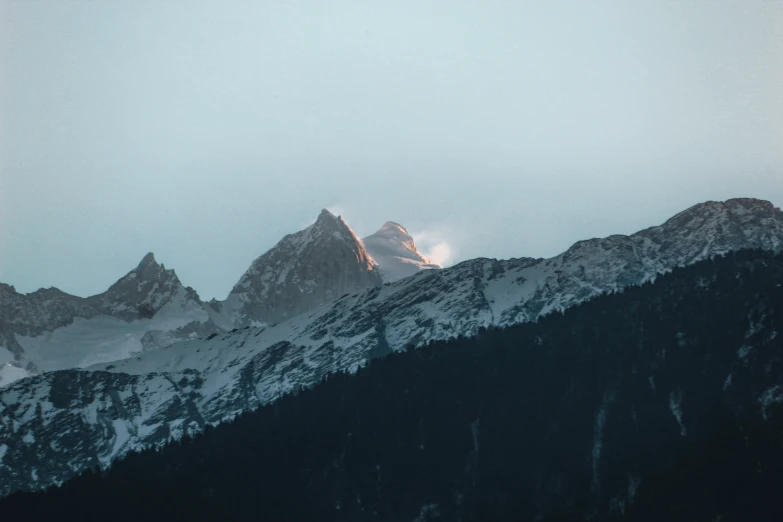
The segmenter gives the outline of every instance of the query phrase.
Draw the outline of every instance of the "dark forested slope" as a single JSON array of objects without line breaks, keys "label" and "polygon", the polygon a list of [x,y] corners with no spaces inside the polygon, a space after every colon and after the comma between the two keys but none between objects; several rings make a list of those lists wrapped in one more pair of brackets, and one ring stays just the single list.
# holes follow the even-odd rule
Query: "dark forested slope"
[{"label": "dark forested slope", "polygon": [[0,502],[3,520],[177,520],[364,521],[629,520],[714,521],[783,520],[783,506],[777,499],[783,483],[783,257],[749,250],[674,271],[652,283],[598,299],[531,324],[484,332],[474,338],[440,342],[371,362],[355,375],[335,374],[314,388],[292,395],[187,441],[128,457],[105,473],[89,473],[45,493],[17,494]]}]

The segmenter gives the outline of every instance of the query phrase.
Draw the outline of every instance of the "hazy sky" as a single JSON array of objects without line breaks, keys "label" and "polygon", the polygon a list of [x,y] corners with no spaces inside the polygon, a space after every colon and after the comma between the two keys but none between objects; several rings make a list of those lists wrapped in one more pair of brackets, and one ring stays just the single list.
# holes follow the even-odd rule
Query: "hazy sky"
[{"label": "hazy sky", "polygon": [[634,231],[658,223],[696,202],[740,196],[759,197],[783,205],[783,2],[775,0],[587,1],[299,1],[209,2],[0,0],[0,280],[27,292],[52,285],[81,296],[103,291],[151,251],[205,298],[224,298],[250,262],[285,235],[311,223],[323,207],[340,211],[358,234],[367,236],[389,219],[404,224],[428,250],[438,243],[447,263],[475,257],[552,256],[580,239]]}]

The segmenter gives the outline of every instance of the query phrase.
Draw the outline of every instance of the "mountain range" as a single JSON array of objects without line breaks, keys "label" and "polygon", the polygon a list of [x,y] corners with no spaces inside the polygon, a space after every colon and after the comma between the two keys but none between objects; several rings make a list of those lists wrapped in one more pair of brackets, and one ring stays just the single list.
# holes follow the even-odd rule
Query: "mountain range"
[{"label": "mountain range", "polygon": [[783,518],[778,492],[783,481],[783,347],[779,333],[783,318],[783,255],[747,249],[673,270],[646,284],[596,298],[533,322],[482,330],[475,336],[439,341],[372,360],[354,373],[332,373],[310,388],[295,391],[231,421],[177,442],[131,454],[105,470],[94,469],[45,492],[16,494],[0,501],[0,513],[9,520],[179,521],[361,522],[380,521],[577,521],[654,522],[665,521],[777,522]]},{"label": "mountain range", "polygon": [[[173,271],[158,263],[152,253],[147,254],[138,266],[101,294],[85,298],[69,295],[55,288],[42,289],[27,295],[17,293],[13,287],[0,283],[0,387],[30,375],[53,370],[88,367],[97,363],[124,359],[177,342],[249,325],[260,327],[279,322],[324,305],[343,295],[382,285],[422,270],[441,268],[418,253],[412,239],[402,226],[388,222],[376,233],[361,241],[341,218],[324,209],[314,223],[302,231],[285,236],[278,244],[255,260],[223,301],[203,302],[192,288],[184,286]],[[365,244],[377,257],[369,256]]]},{"label": "mountain range", "polygon": [[52,289],[21,295],[5,284],[0,290],[0,353],[6,386],[0,390],[0,494],[55,485],[87,468],[106,465],[130,452],[196,433],[269,402],[287,392],[311,386],[333,371],[356,371],[369,360],[430,341],[474,335],[484,328],[532,322],[553,312],[560,312],[597,296],[655,280],[660,274],[713,257],[742,249],[783,250],[783,213],[768,202],[750,198],[699,204],[654,227],[629,235],[585,240],[552,259],[475,259],[441,270],[418,252],[404,227],[389,221],[375,234],[360,241],[344,221],[324,210],[313,225],[284,239],[252,263],[225,301],[204,302],[150,255],[105,293],[83,299]]},{"label": "mountain range", "polygon": [[154,332],[175,331],[185,338],[185,332],[199,332],[210,318],[193,288],[184,287],[174,272],[157,263],[152,254],[147,254],[138,266],[101,294],[85,298],[70,295],[55,288],[43,289],[26,295],[17,293],[12,286],[0,284],[0,362],[5,363],[0,371],[0,384],[7,384],[16,378],[51,370],[87,366],[101,360],[114,360],[130,356],[154,345]]}]

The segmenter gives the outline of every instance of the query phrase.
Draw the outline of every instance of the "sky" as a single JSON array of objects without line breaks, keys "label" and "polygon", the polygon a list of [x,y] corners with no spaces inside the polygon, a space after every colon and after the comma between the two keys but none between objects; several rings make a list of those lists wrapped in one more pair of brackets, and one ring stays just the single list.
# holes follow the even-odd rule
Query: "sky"
[{"label": "sky", "polygon": [[632,232],[657,224],[697,202],[754,196],[783,206],[783,0],[536,1],[264,1],[240,2],[0,0],[0,280],[23,292],[53,286],[82,297],[102,292],[139,262],[148,250],[204,298],[224,298],[251,262],[285,235],[310,224],[324,207],[340,213],[361,238],[391,219],[407,227],[424,251],[447,265],[475,257],[550,257],[578,240]]}]

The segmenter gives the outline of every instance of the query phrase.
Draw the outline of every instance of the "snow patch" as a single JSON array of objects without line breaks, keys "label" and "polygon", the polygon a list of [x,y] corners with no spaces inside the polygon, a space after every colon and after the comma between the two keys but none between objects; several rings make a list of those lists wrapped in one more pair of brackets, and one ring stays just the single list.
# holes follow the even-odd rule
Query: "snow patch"
[{"label": "snow patch", "polygon": [[114,444],[109,457],[107,463],[117,455],[130,438],[130,434],[126,422],[120,419],[118,419],[113,421],[115,436]]},{"label": "snow patch", "polygon": [[83,410],[82,415],[86,423],[90,424],[94,424],[97,422],[98,410],[98,404],[94,402],[90,404]]},{"label": "snow patch", "polygon": [[676,336],[677,336],[678,345],[681,349],[687,346],[686,335],[682,332],[678,332]]},{"label": "snow patch", "polygon": [[474,452],[478,454],[479,448],[479,435],[480,419],[478,418],[471,423],[471,431],[473,440]]},{"label": "snow patch", "polygon": [[641,482],[641,477],[629,476],[628,493],[628,500],[629,504],[633,503],[639,486]]},{"label": "snow patch", "polygon": [[9,363],[15,360],[14,355],[7,348],[0,346],[0,365],[4,364]]},{"label": "snow patch", "polygon": [[440,518],[439,508],[438,504],[431,504],[423,505],[418,515],[414,518],[412,522],[426,522]]},{"label": "snow patch", "polygon": [[783,403],[783,386],[778,385],[764,391],[761,395],[759,399],[762,411],[762,416],[764,420],[768,420],[768,409],[771,405]]},{"label": "snow patch", "polygon": [[670,410],[676,419],[680,427],[680,433],[683,437],[687,436],[687,430],[683,422],[683,413],[681,407],[682,397],[682,393],[678,391],[677,393],[673,392],[669,393],[669,406]]},{"label": "snow patch", "polygon": [[766,315],[762,315],[757,322],[749,313],[748,317],[747,317],[749,325],[748,330],[746,334],[746,339],[749,339],[763,330],[764,324],[766,320]]},{"label": "snow patch", "polygon": [[30,372],[11,363],[6,363],[1,365],[0,366],[0,388],[1,388],[19,380],[27,377],[31,375]]},{"label": "snow patch", "polygon": [[193,322],[205,322],[210,318],[198,303],[187,298],[186,289],[180,289],[172,298],[154,317],[127,322],[121,319],[106,315],[97,316],[89,319],[77,318],[69,325],[34,337],[17,336],[17,338],[28,360],[33,362],[43,371],[50,371],[73,368],[85,368],[92,365],[126,359],[142,352],[143,348],[141,340],[148,331],[167,331],[174,330]]}]

